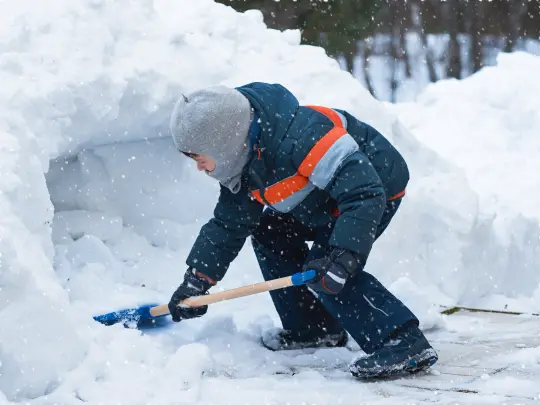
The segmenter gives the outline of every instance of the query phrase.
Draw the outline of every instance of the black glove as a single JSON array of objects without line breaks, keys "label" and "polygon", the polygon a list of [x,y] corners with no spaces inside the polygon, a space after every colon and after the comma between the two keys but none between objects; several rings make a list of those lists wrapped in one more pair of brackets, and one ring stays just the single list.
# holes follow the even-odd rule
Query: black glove
[{"label": "black glove", "polygon": [[205,315],[208,309],[208,306],[192,307],[186,306],[178,306],[179,302],[187,298],[197,296],[208,294],[207,290],[215,284],[215,282],[204,275],[198,272],[194,269],[190,267],[185,274],[183,283],[179,286],[172,296],[168,306],[173,321],[178,322],[184,319],[196,318]]},{"label": "black glove", "polygon": [[320,259],[313,260],[304,266],[304,271],[309,270],[316,270],[317,274],[315,278],[306,283],[312,290],[334,295],[339,293],[345,285],[346,281],[356,273],[360,266],[366,262],[356,253],[342,249],[334,248],[328,256]]}]

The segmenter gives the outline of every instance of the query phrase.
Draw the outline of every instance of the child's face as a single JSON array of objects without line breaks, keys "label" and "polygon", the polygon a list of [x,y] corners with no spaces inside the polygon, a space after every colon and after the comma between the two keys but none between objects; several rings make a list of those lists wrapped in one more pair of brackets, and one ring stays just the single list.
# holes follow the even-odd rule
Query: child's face
[{"label": "child's face", "polygon": [[197,162],[197,168],[199,171],[203,171],[203,170],[210,173],[211,172],[215,170],[216,166],[216,161],[211,157],[207,155],[202,154],[186,153],[187,156],[193,159]]}]

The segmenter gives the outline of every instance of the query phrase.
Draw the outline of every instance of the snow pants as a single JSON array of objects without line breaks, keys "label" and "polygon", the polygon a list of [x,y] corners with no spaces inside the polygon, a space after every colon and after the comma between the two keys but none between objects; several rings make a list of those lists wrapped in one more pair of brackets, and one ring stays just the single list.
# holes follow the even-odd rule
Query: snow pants
[{"label": "snow pants", "polygon": [[[338,295],[314,294],[305,286],[288,288],[269,292],[282,322],[283,328],[290,331],[297,340],[310,340],[330,334],[336,334],[346,330],[366,353],[371,353],[383,344],[384,340],[397,328],[410,321],[418,323],[416,316],[397,298],[392,294],[372,275],[362,270],[357,272],[355,276],[347,281],[344,288]],[[252,236],[252,242],[264,279],[269,280],[291,275],[302,270],[304,265],[315,259],[323,257],[327,254],[329,248],[328,243],[332,228],[314,229],[308,228],[296,221],[291,215],[282,214],[269,210],[264,212],[259,225]],[[395,200],[388,203],[377,231],[377,238],[383,233],[399,206],[401,200]],[[314,241],[310,250],[307,241]]]}]

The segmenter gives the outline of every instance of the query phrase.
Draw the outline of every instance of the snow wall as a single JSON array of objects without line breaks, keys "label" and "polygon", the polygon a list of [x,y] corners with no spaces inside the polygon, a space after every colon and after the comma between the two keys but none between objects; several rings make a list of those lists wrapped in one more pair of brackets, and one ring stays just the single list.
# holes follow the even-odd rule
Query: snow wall
[{"label": "snow wall", "polygon": [[[538,217],[506,213],[506,232],[497,231],[494,216],[497,206],[486,204],[480,178],[466,171],[472,167],[455,163],[452,155],[436,147],[449,122],[471,140],[477,135],[467,120],[443,120],[444,108],[430,110],[430,92],[411,126],[422,127],[422,143],[397,119],[397,113],[373,99],[363,87],[318,48],[301,45],[298,31],[279,32],[266,29],[259,11],[242,14],[208,0],[44,1],[0,2],[0,289],[0,403],[25,401],[34,404],[63,403],[160,403],[197,402],[201,382],[198,370],[222,368],[231,362],[230,351],[222,351],[224,336],[240,339],[243,349],[258,330],[277,321],[268,296],[263,295],[214,306],[205,318],[176,326],[166,335],[143,334],[117,326],[107,328],[94,322],[91,315],[150,302],[166,303],[185,271],[184,260],[200,227],[212,213],[218,186],[193,169],[193,164],[175,152],[168,137],[168,116],[179,93],[214,84],[240,85],[252,81],[280,82],[294,92],[302,102],[344,108],[379,129],[396,145],[409,161],[412,180],[400,212],[374,249],[367,270],[376,275],[417,312],[425,328],[445,324],[432,305],[460,303],[473,304],[499,294],[531,308],[540,301],[538,262]],[[471,112],[469,119],[499,134],[499,140],[509,141],[512,130],[527,120],[540,128],[537,108],[530,108],[538,83],[507,84],[506,100],[491,100],[496,106],[483,115],[483,98],[471,98],[469,108],[456,105],[444,95],[445,84],[438,86],[437,101]],[[261,279],[248,241],[220,288],[231,288]],[[487,98],[501,96],[488,88],[501,84],[478,78],[496,74],[501,81],[514,74],[510,55],[503,66],[487,71],[452,89],[457,98],[473,82]],[[538,156],[527,136],[535,136],[533,127],[513,149],[497,149],[502,155],[519,162],[533,161]],[[496,159],[491,173],[486,164],[486,176],[509,190],[522,180],[522,167],[508,165],[508,176],[499,176]],[[519,74],[524,82],[538,69],[538,58],[521,58]],[[514,115],[501,133],[493,121],[511,105]],[[522,88],[532,97],[513,97]],[[539,187],[520,197],[534,197]],[[180,384],[185,388],[180,394],[171,388]],[[216,345],[205,343],[218,336]],[[481,139],[474,145],[482,151]]]}]

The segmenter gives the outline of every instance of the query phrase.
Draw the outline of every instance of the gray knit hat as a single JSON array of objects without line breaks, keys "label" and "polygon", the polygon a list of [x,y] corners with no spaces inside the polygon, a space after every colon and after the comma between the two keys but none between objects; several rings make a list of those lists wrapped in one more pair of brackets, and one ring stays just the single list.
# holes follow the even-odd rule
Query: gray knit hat
[{"label": "gray knit hat", "polygon": [[182,95],[176,104],[171,115],[170,126],[171,134],[176,148],[182,152],[208,155],[216,160],[216,169],[207,174],[235,193],[240,191],[242,170],[248,161],[250,152],[248,134],[251,121],[251,107],[248,99],[235,89],[222,86],[213,86],[195,92],[186,96]]}]

